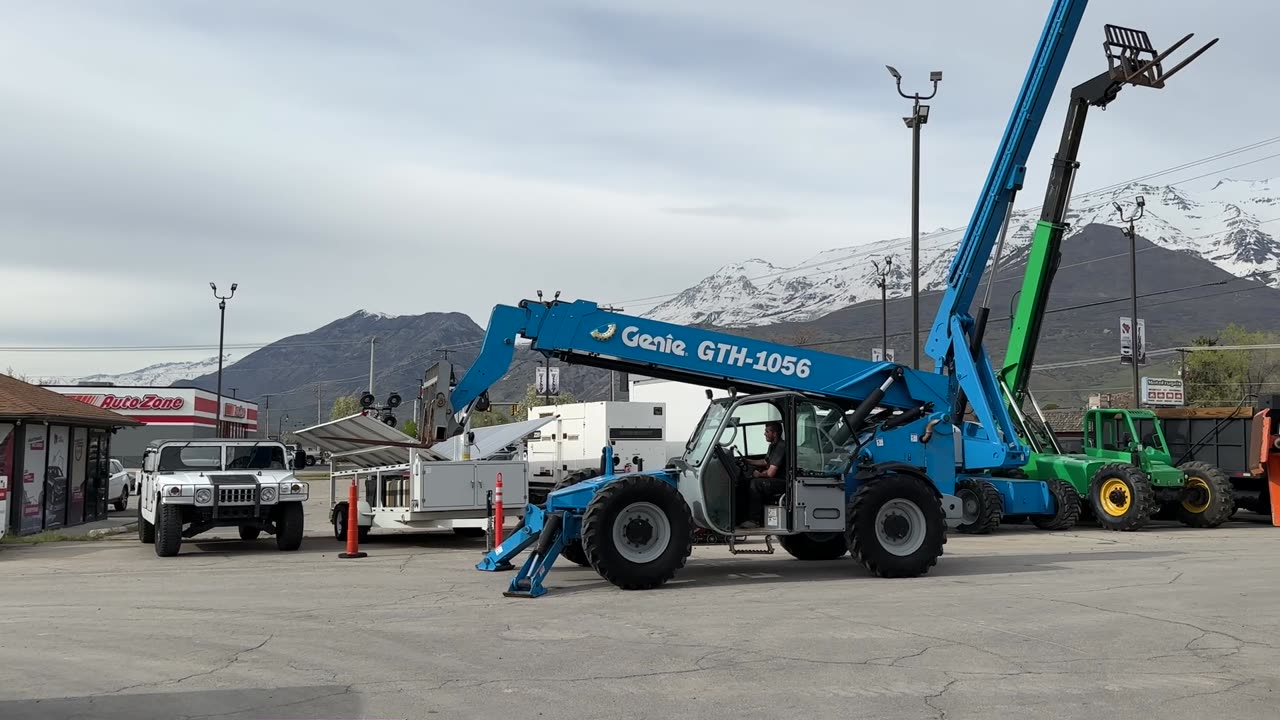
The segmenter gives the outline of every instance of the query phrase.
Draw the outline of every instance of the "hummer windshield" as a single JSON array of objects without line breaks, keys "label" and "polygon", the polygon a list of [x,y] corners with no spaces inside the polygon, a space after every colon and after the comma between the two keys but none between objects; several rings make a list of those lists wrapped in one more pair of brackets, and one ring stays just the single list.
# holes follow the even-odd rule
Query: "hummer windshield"
[{"label": "hummer windshield", "polygon": [[276,446],[228,446],[226,450],[226,469],[231,470],[247,469],[254,470],[287,470],[283,448]]},{"label": "hummer windshield", "polygon": [[161,449],[157,465],[158,472],[216,471],[221,469],[221,446],[168,446]]}]

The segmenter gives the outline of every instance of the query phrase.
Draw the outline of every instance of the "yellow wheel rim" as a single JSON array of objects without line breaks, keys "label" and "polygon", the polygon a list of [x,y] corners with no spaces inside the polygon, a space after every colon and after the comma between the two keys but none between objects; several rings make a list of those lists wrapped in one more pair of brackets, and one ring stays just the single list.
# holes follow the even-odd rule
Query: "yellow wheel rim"
[{"label": "yellow wheel rim", "polygon": [[1117,517],[1125,515],[1131,506],[1132,498],[1127,485],[1121,480],[1112,478],[1104,481],[1099,491],[1101,508],[1110,516]]},{"label": "yellow wheel rim", "polygon": [[1196,477],[1189,477],[1184,487],[1185,490],[1205,499],[1200,503],[1195,502],[1189,497],[1182,501],[1182,506],[1189,512],[1197,514],[1205,512],[1210,506],[1212,502],[1212,495],[1208,484],[1204,479]]}]

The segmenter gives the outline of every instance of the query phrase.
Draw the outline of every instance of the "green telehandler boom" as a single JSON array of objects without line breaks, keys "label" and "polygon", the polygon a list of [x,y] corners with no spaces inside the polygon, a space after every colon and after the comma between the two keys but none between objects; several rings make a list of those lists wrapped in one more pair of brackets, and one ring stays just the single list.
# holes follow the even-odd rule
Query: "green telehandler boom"
[{"label": "green telehandler boom", "polygon": [[[1000,378],[1021,436],[1032,452],[1022,472],[1032,479],[1059,479],[1071,484],[1082,497],[1082,505],[1105,530],[1140,530],[1162,508],[1172,509],[1184,524],[1210,528],[1225,522],[1233,512],[1234,498],[1229,478],[1220,470],[1200,461],[1175,467],[1158,421],[1150,410],[1109,408],[1089,409],[1084,416],[1084,453],[1066,454],[1028,387],[1052,281],[1060,263],[1062,239],[1067,228],[1066,215],[1078,164],[1077,157],[1089,106],[1105,108],[1126,84],[1163,88],[1167,79],[1218,41],[1214,39],[1166,73],[1160,63],[1193,35],[1189,34],[1168,50],[1157,55],[1145,32],[1108,25],[1105,47],[1110,69],[1074,88],[1060,144],[1054,159],[1040,219],[1034,231]],[[961,526],[961,531],[988,532],[991,524],[980,521],[990,515],[975,507],[974,524]],[[1139,439],[1137,428],[1137,420],[1150,422],[1155,431]],[[1024,413],[1023,404],[1029,399],[1032,413]],[[976,505],[980,499],[961,498]]]}]

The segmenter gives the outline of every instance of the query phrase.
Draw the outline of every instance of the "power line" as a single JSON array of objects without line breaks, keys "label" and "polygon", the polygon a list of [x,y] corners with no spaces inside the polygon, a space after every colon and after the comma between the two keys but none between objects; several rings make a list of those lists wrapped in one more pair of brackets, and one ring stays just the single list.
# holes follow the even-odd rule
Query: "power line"
[{"label": "power line", "polygon": [[[1069,200],[1074,201],[1123,188],[1130,185],[1159,177],[1244,152],[1280,142],[1280,135],[1259,141],[1124,181],[1092,190],[1075,194]],[[873,244],[883,247],[884,243],[869,243],[845,254],[808,264],[748,278],[749,281],[769,279],[797,271],[845,261],[864,253],[871,252]],[[1280,157],[1278,153],[1170,183],[1167,187],[1172,187],[1270,159]],[[610,304],[641,303],[651,300],[662,300],[674,297],[685,291],[681,291],[619,301]],[[931,240],[965,231],[967,226],[921,235],[921,240]],[[1029,213],[1042,209],[1043,204],[1015,211],[1019,213]],[[898,238],[887,242],[891,244],[905,244],[910,238]],[[1200,237],[1207,237],[1216,233],[1211,233]]]}]

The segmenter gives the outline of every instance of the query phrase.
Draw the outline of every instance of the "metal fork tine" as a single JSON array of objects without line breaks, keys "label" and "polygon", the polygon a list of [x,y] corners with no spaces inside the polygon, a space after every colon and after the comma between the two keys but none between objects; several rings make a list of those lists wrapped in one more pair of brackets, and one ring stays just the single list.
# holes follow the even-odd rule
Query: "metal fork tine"
[{"label": "metal fork tine", "polygon": [[1162,75],[1161,80],[1162,83],[1218,42],[1220,38],[1215,38],[1199,49],[1167,72]]}]

